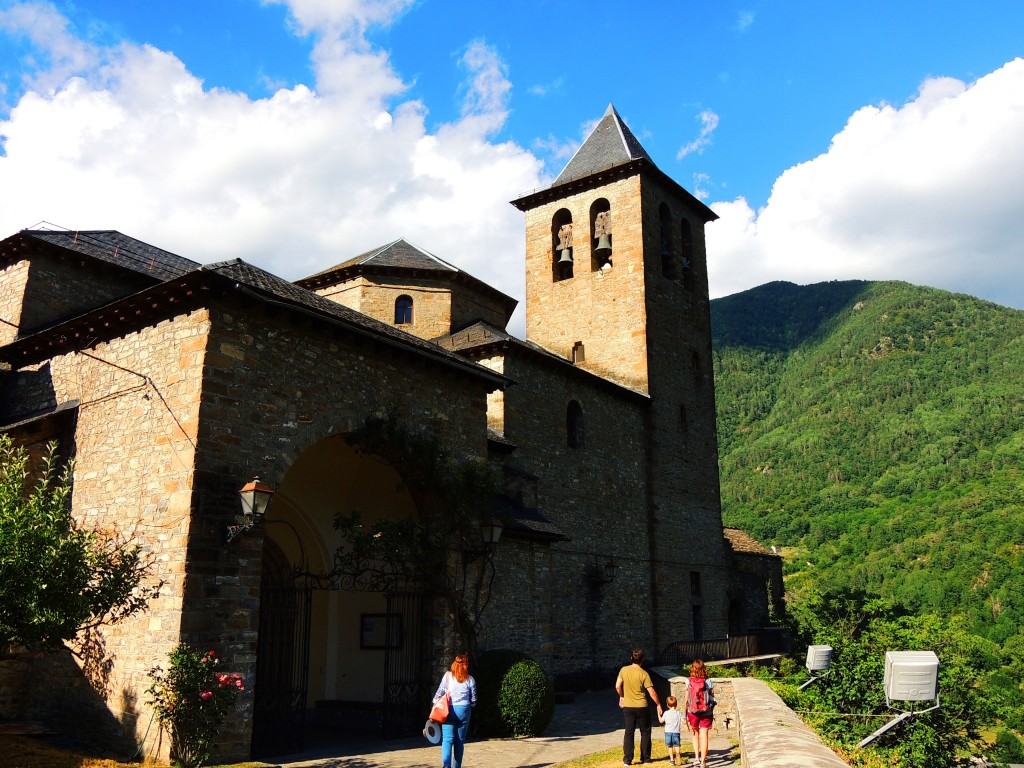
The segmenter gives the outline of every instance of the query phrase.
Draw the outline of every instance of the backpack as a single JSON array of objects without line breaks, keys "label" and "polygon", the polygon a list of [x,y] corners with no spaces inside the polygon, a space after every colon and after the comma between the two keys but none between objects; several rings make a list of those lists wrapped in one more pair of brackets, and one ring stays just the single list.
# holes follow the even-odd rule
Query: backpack
[{"label": "backpack", "polygon": [[688,681],[687,708],[687,712],[697,715],[706,715],[710,714],[714,706],[715,702],[711,693],[706,684],[706,680],[703,678],[690,677]]}]

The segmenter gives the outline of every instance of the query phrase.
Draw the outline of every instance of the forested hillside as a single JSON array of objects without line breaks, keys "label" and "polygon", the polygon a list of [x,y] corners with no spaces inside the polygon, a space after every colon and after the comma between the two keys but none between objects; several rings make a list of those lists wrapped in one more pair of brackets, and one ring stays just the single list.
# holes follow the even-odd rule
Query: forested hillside
[{"label": "forested hillside", "polygon": [[777,282],[711,302],[724,523],[745,529],[767,544],[781,546],[787,558],[787,590],[796,591],[811,584],[860,589],[897,599],[915,612],[968,613],[977,633],[1003,643],[1024,621],[1024,313],[962,295],[895,282],[846,281],[803,286]]}]

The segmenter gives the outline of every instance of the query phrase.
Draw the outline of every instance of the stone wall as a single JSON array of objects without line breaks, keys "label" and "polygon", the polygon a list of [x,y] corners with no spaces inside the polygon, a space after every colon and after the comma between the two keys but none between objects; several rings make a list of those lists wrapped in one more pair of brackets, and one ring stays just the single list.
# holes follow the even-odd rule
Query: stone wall
[{"label": "stone wall", "polygon": [[182,618],[183,638],[220,649],[229,668],[241,672],[251,688],[239,700],[240,715],[222,741],[223,757],[247,755],[257,639],[262,530],[256,529],[224,547],[223,532],[238,508],[237,489],[256,473],[273,487],[279,487],[290,467],[307,448],[332,435],[343,435],[362,427],[368,418],[395,418],[402,428],[432,433],[461,460],[486,456],[486,382],[428,359],[356,336],[338,327],[272,311],[274,322],[256,310],[229,303],[213,310],[210,341],[203,368],[204,393],[198,438],[197,483],[199,503],[194,512],[194,529],[188,545],[188,570]]},{"label": "stone wall", "polygon": [[492,296],[467,281],[453,275],[449,279],[417,277],[412,279],[389,275],[358,275],[347,281],[317,291],[323,296],[389,324],[394,324],[396,298],[406,295],[413,299],[413,323],[401,325],[403,330],[425,339],[437,338],[476,320],[482,320],[503,329],[507,319],[500,303]]},{"label": "stone wall", "polygon": [[86,311],[103,305],[153,284],[154,279],[90,259],[89,269],[83,269],[81,263],[86,257],[49,252],[38,248],[32,257],[21,314],[20,325],[22,335],[38,327],[81,314]]},{"label": "stone wall", "polygon": [[[722,534],[709,307],[704,254],[703,222],[681,192],[652,175],[642,179],[643,240],[647,323],[649,388],[652,398],[648,431],[653,558],[657,566],[655,593],[658,597],[656,620],[659,648],[679,639],[724,637],[727,632],[729,569]],[[666,275],[662,261],[662,232],[665,227],[673,254],[681,254],[680,223],[685,217],[693,234],[689,280],[679,270]]]},{"label": "stone wall", "polygon": [[452,304],[451,289],[447,282],[435,279],[411,280],[399,277],[359,276],[350,281],[318,291],[324,297],[338,302],[390,325],[395,325],[395,301],[405,294],[413,299],[413,323],[400,326],[403,330],[422,338],[431,339],[449,333],[452,327]]},{"label": "stone wall", "polygon": [[22,322],[22,304],[28,280],[30,263],[26,260],[18,260],[3,267],[0,271],[0,345],[6,345],[15,339]]},{"label": "stone wall", "polygon": [[[505,438],[518,446],[505,462],[516,470],[537,476],[537,508],[571,540],[552,544],[502,539],[496,564],[500,575],[488,621],[489,631],[484,640],[491,646],[505,644],[532,654],[550,673],[560,675],[617,666],[634,645],[651,648],[649,541],[647,537],[643,427],[647,398],[612,385],[567,364],[523,349],[513,349],[504,360],[504,373],[518,383],[503,393],[502,418]],[[583,442],[578,449],[567,446],[566,411],[571,400],[579,403],[583,414]],[[611,556],[620,565],[614,582],[599,587],[592,578],[595,568],[600,570]]]},{"label": "stone wall", "polygon": [[152,580],[164,582],[161,592],[145,614],[104,630],[79,649],[83,660],[60,653],[34,661],[35,676],[53,683],[36,689],[27,707],[31,716],[133,749],[150,720],[144,693],[149,684],[148,670],[163,659],[179,638],[179,617],[186,571],[185,552],[190,529],[193,473],[202,363],[209,324],[205,310],[184,314],[82,351],[54,358],[44,365],[12,374],[10,396],[26,411],[55,402],[79,401],[74,441],[75,466],[72,508],[77,520],[85,526],[117,531],[140,542],[153,565]]}]

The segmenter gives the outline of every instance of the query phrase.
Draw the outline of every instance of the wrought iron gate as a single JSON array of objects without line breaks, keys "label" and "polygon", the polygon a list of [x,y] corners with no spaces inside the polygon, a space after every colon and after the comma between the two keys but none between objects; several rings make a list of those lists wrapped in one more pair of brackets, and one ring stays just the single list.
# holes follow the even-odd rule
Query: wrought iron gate
[{"label": "wrought iron gate", "polygon": [[254,756],[268,756],[302,752],[308,686],[309,646],[312,589],[307,587],[265,585],[261,588],[259,633],[257,645],[256,680],[254,700],[252,752]]},{"label": "wrought iron gate", "polygon": [[382,719],[382,734],[385,739],[406,737],[417,734],[421,730],[429,708],[427,704],[432,693],[429,689],[431,682],[424,677],[429,665],[423,662],[429,650],[428,622],[424,619],[425,603],[423,594],[411,592],[392,592],[387,594],[387,639],[385,654],[385,678]]}]

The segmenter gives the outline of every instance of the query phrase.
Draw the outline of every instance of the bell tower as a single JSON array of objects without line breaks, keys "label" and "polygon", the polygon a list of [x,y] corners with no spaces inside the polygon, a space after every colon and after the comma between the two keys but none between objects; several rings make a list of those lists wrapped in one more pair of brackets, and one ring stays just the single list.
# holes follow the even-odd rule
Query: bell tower
[{"label": "bell tower", "polygon": [[647,483],[638,493],[646,493],[649,518],[647,533],[652,564],[652,592],[693,597],[689,615],[684,601],[663,600],[656,610],[655,636],[661,641],[723,636],[727,633],[726,556],[722,537],[709,302],[704,227],[718,216],[660,170],[611,105],[552,185],[512,201],[526,217],[526,338],[594,374],[650,396],[645,422]]},{"label": "bell tower", "polygon": [[[527,338],[593,372],[649,394],[659,374],[651,369],[682,346],[699,347],[699,356],[707,355],[710,342],[704,225],[718,216],[658,169],[612,105],[551,186],[512,201],[526,216],[526,308]],[[686,367],[696,364],[692,358],[684,362]]]}]

